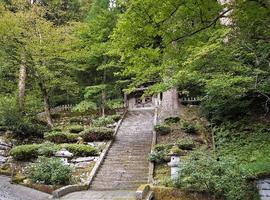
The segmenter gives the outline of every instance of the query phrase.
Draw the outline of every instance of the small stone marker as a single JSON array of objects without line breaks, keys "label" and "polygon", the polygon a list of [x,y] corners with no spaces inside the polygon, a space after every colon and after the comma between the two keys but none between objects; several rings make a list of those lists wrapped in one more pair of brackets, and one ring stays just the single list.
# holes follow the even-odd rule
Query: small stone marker
[{"label": "small stone marker", "polygon": [[175,148],[179,148],[177,147],[173,147],[172,149],[176,150],[171,152],[170,153],[171,159],[169,163],[168,164],[171,168],[171,178],[173,179],[177,178],[178,173],[181,162],[180,157],[180,149],[179,151]]},{"label": "small stone marker", "polygon": [[270,200],[270,178],[266,178],[259,180],[257,183],[257,187],[259,191],[260,199],[263,200]]},{"label": "small stone marker", "polygon": [[70,152],[63,148],[64,149],[62,149],[59,151],[55,153],[55,156],[60,158],[64,163],[64,164],[68,164],[68,161],[73,157],[73,153]]}]

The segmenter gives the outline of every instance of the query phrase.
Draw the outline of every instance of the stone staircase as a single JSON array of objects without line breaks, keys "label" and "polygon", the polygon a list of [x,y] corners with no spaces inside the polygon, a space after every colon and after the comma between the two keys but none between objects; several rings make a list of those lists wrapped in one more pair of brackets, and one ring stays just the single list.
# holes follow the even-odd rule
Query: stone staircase
[{"label": "stone staircase", "polygon": [[126,116],[118,132],[115,140],[97,174],[92,183],[90,187],[91,190],[135,190],[142,184],[147,183],[148,179],[149,165],[148,158],[148,154],[151,149],[152,139],[153,123],[153,119],[154,111],[150,110],[144,110],[140,111],[129,111]]}]

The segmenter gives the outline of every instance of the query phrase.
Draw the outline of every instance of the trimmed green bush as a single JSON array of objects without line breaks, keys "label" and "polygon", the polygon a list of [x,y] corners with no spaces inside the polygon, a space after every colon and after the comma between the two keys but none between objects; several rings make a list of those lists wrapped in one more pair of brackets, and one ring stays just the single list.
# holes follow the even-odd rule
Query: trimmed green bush
[{"label": "trimmed green bush", "polygon": [[184,150],[193,150],[196,146],[194,142],[192,141],[194,140],[188,139],[184,139],[179,141],[175,144],[181,149]]},{"label": "trimmed green bush", "polygon": [[66,149],[72,153],[75,155],[73,156],[93,156],[97,155],[97,149],[93,147],[88,145],[78,144],[62,144],[61,147]]},{"label": "trimmed green bush", "polygon": [[149,154],[149,159],[150,161],[158,164],[167,162],[167,158],[166,160],[168,153],[169,155],[170,150],[173,146],[173,144],[168,144],[164,145],[160,144],[155,146],[153,151]]},{"label": "trimmed green bush", "polygon": [[79,133],[84,130],[84,127],[80,125],[72,125],[68,127],[69,132],[72,133]]},{"label": "trimmed green bush", "polygon": [[44,139],[50,141],[50,142],[59,143],[63,143],[67,142],[67,137],[65,133],[58,131],[54,131],[50,132],[46,132],[44,135]]},{"label": "trimmed green bush", "polygon": [[32,159],[36,159],[39,156],[44,156],[48,157],[53,156],[56,152],[62,148],[64,148],[74,154],[74,156],[93,156],[97,155],[97,149],[93,147],[88,145],[78,144],[64,144],[58,145],[53,143],[47,142],[46,142],[42,144],[22,145],[18,146],[12,148],[9,153],[15,160],[23,161],[27,161]]},{"label": "trimmed green bush", "polygon": [[29,166],[26,171],[27,175],[27,177],[31,179],[32,181],[36,183],[40,183],[58,185],[67,184],[70,182],[70,178],[72,174],[72,170],[69,165],[64,165],[64,163],[58,158],[50,158],[40,157],[37,161],[37,162]]},{"label": "trimmed green bush", "polygon": [[106,117],[101,117],[92,121],[92,126],[95,127],[105,127],[110,124],[112,124],[116,121],[111,117],[110,116]]},{"label": "trimmed green bush", "polygon": [[59,149],[60,151],[60,147],[57,145],[53,143],[49,142],[45,142],[45,143],[39,145],[38,150],[38,155],[40,156],[44,156],[48,157],[53,156]]},{"label": "trimmed green bush", "polygon": [[168,118],[167,118],[164,120],[166,124],[167,123],[176,123],[180,121],[180,118],[178,117],[170,117]]},{"label": "trimmed green bush", "polygon": [[116,122],[120,120],[121,119],[121,115],[117,114],[108,116],[109,117],[112,119]]},{"label": "trimmed green bush", "polygon": [[187,133],[192,134],[196,134],[197,132],[197,130],[194,124],[189,122],[183,122],[182,127],[181,125],[181,129],[185,131]]},{"label": "trimmed green bush", "polygon": [[66,135],[68,144],[69,143],[73,143],[78,141],[78,139],[79,135],[77,134],[72,133],[67,133]]},{"label": "trimmed green bush", "polygon": [[169,126],[165,124],[158,124],[154,126],[154,128],[157,134],[162,135],[166,135],[170,133],[171,131],[171,130],[170,126]]},{"label": "trimmed green bush", "polygon": [[168,154],[164,151],[152,151],[149,155],[149,161],[154,162],[152,163],[157,163],[157,164],[166,162],[165,159],[165,158],[167,155]]},{"label": "trimmed green bush", "polygon": [[73,117],[69,119],[69,122],[72,123],[83,123],[83,119],[80,117]]},{"label": "trimmed green bush", "polygon": [[9,151],[9,155],[13,157],[15,160],[24,161],[29,160],[35,158],[37,158],[38,154],[38,150],[39,146],[38,144],[32,144],[30,145],[22,145],[14,147]]},{"label": "trimmed green bush", "polygon": [[114,130],[110,128],[102,127],[92,127],[88,129],[87,129],[82,132],[81,132],[80,136],[86,141],[92,142],[93,141],[98,141],[109,140],[113,138]]},{"label": "trimmed green bush", "polygon": [[78,135],[76,134],[72,134],[60,132],[54,131],[52,132],[48,132],[44,134],[44,139],[45,139],[51,142],[59,144],[59,143],[63,143],[76,142],[77,140]]}]

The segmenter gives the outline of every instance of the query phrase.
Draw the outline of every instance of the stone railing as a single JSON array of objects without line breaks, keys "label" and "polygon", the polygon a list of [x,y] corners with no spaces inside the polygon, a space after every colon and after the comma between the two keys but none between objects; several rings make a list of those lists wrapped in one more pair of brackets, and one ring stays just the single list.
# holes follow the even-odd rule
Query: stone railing
[{"label": "stone railing", "polygon": [[199,97],[184,97],[180,98],[180,101],[181,103],[192,104],[201,102],[201,98]]},{"label": "stone railing", "polygon": [[[71,111],[71,109],[75,106],[72,104],[68,104],[64,105],[61,105],[50,109],[51,114],[55,114],[65,111]],[[45,117],[45,112],[40,112],[42,113],[38,113],[37,116],[40,117]]]}]

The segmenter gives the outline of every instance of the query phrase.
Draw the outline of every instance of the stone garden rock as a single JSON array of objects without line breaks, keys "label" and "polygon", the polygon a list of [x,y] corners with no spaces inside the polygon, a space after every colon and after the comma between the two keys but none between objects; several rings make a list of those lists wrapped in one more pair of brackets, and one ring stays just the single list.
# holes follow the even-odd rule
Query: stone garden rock
[{"label": "stone garden rock", "polygon": [[73,157],[73,153],[70,152],[63,148],[64,149],[60,149],[62,150],[56,152],[55,155],[55,156],[60,158],[64,163],[64,164],[68,165],[69,164],[69,160]]},{"label": "stone garden rock", "polygon": [[0,156],[6,156],[7,154],[8,153],[4,150],[0,150]]},{"label": "stone garden rock", "polygon": [[97,147],[104,146],[107,144],[104,142],[91,142],[86,144],[90,145],[88,146]]},{"label": "stone garden rock", "polygon": [[5,162],[9,159],[7,157],[1,156],[0,157],[0,164],[2,164],[7,163]]},{"label": "stone garden rock", "polygon": [[96,157],[79,157],[75,159],[72,159],[71,162],[73,163],[88,162],[94,161]]},{"label": "stone garden rock", "polygon": [[73,166],[77,169],[83,169],[88,167],[90,163],[91,165],[91,162],[90,162],[79,162],[81,163],[77,163]]},{"label": "stone garden rock", "polygon": [[65,149],[61,149],[61,150],[56,152],[55,155],[57,157],[69,158],[73,157],[73,153],[70,152]]},{"label": "stone garden rock", "polygon": [[5,146],[0,144],[0,150],[9,150],[10,148],[11,147]]},{"label": "stone garden rock", "polygon": [[11,148],[12,146],[12,144],[7,142],[0,138],[0,146],[7,147],[7,148]]}]

